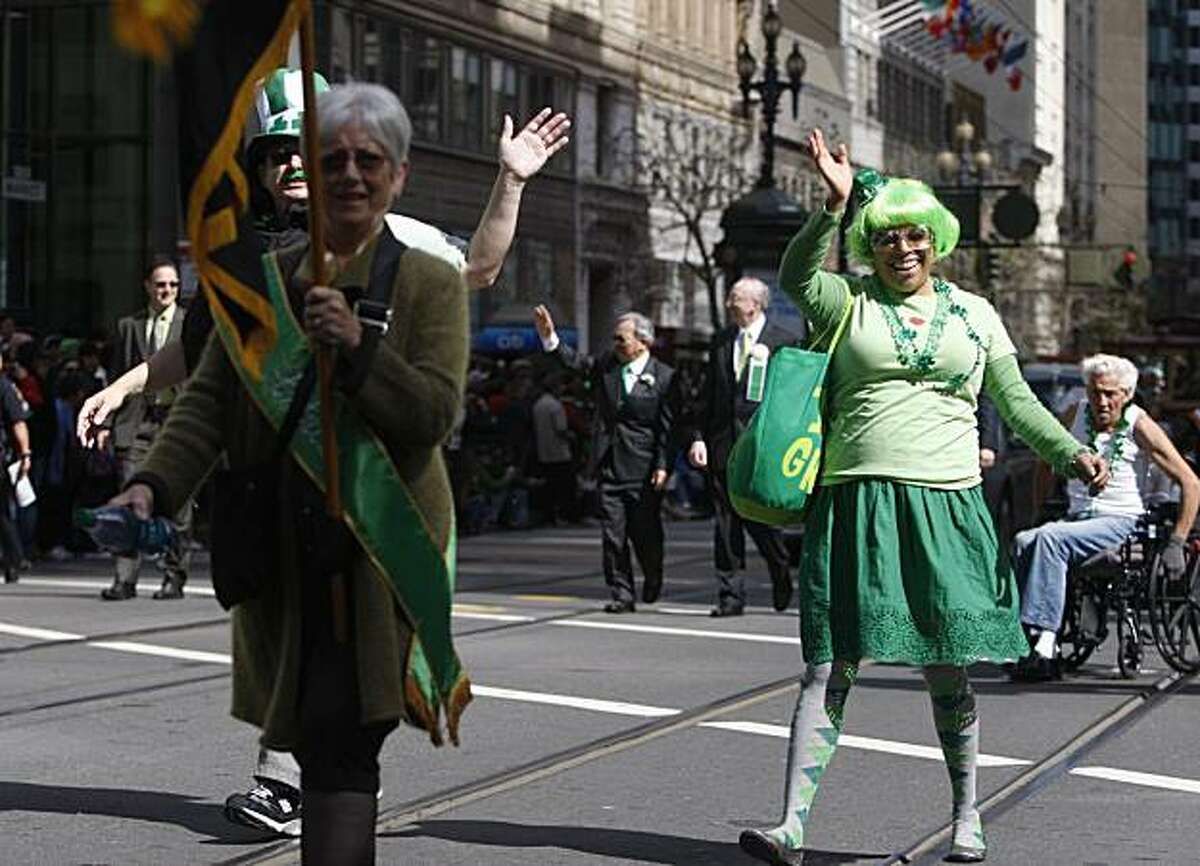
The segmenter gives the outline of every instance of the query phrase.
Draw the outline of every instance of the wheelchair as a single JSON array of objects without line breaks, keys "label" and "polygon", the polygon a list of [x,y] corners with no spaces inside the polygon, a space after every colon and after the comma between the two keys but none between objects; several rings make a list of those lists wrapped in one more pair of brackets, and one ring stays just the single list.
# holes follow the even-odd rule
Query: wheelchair
[{"label": "wheelchair", "polygon": [[[1169,504],[1153,507],[1118,548],[1099,553],[1072,568],[1068,575],[1066,605],[1059,640],[1062,667],[1069,672],[1078,669],[1107,638],[1111,630],[1110,619],[1115,621],[1118,669],[1123,677],[1132,678],[1141,670],[1145,645],[1151,641],[1165,661],[1175,670],[1185,674],[1200,671],[1200,538],[1193,532],[1185,545],[1185,569],[1181,577],[1171,580],[1162,564],[1162,551],[1173,529],[1177,505]],[[1144,631],[1143,620],[1148,620],[1149,632]]]}]

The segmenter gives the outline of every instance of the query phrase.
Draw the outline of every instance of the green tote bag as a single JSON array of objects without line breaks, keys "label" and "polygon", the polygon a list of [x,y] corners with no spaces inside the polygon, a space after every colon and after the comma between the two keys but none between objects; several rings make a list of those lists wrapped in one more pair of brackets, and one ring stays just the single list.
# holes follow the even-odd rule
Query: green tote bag
[{"label": "green tote bag", "polygon": [[782,347],[771,355],[768,365],[763,399],[747,428],[740,434],[731,451],[727,466],[727,487],[733,508],[742,518],[770,525],[788,525],[802,522],[804,508],[818,480],[823,442],[822,405],[823,387],[828,365],[849,318],[853,303],[850,298],[826,351],[815,351],[823,339],[814,340],[811,349]]}]

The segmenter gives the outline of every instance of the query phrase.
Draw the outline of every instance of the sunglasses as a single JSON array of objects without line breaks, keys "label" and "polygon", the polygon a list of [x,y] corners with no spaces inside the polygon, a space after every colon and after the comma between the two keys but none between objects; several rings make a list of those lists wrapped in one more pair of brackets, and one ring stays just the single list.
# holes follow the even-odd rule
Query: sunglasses
[{"label": "sunglasses", "polygon": [[170,281],[160,280],[153,283],[155,287],[176,287],[176,288],[180,286],[180,281]]},{"label": "sunglasses", "polygon": [[332,175],[344,172],[352,160],[362,174],[372,174],[379,171],[387,160],[387,156],[363,149],[356,149],[352,150],[343,148],[322,155],[320,161],[323,171]]},{"label": "sunglasses", "polygon": [[877,231],[870,236],[871,246],[877,249],[898,247],[901,241],[905,241],[909,249],[922,249],[931,246],[933,238],[931,230],[927,226],[918,225]]},{"label": "sunglasses", "polygon": [[291,145],[282,145],[271,149],[266,156],[273,166],[284,166],[290,164],[295,156],[299,156],[299,149]]}]

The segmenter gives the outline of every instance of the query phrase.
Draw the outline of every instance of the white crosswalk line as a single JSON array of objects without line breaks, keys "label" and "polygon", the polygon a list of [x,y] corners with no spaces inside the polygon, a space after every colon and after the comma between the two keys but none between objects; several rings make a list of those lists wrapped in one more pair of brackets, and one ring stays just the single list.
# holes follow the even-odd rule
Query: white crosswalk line
[{"label": "white crosswalk line", "polygon": [[85,636],[45,629],[34,628],[4,623],[0,623],[0,634],[6,634],[18,637],[23,637],[38,640],[56,641],[61,640],[76,640],[81,639]]},{"label": "white crosswalk line", "polygon": [[1105,780],[1135,785],[1195,794],[1200,794],[1200,780],[1131,771],[1105,767],[1075,767],[1068,772],[1072,775]]},{"label": "white crosswalk line", "polygon": [[506,700],[566,707],[604,713],[641,717],[664,717],[678,714],[680,710],[644,705],[605,700],[492,687],[472,684],[471,688],[474,695]]},{"label": "white crosswalk line", "polygon": [[97,641],[88,643],[89,646],[116,651],[178,659],[199,662],[231,665],[232,661],[231,655],[226,654],[183,649],[158,645],[123,641]]},{"label": "white crosswalk line", "polygon": [[452,610],[452,616],[458,618],[465,619],[486,620],[504,622],[525,622],[532,621],[535,617],[520,615],[488,613],[469,611]]},{"label": "white crosswalk line", "polygon": [[[935,747],[847,734],[842,734],[838,741],[839,747],[843,747],[939,761],[945,760],[940,747]],[[786,739],[790,737],[790,730],[788,726],[753,722],[729,721],[702,722],[701,727],[776,737]],[[979,767],[1027,766],[1033,763],[1029,760],[984,754],[979,754]]]},{"label": "white crosswalk line", "polygon": [[[608,700],[472,684],[472,694],[481,697],[642,718],[657,718],[679,715],[679,709]],[[1069,771],[1071,775],[1200,795],[1200,780],[1104,767],[1078,767]],[[87,641],[86,645],[109,650],[206,663],[231,665],[231,655],[129,641]],[[913,758],[943,761],[941,748],[843,733],[838,741],[840,746]],[[663,628],[616,623],[591,623],[576,620],[548,623],[554,625],[605,628],[618,631],[635,631],[733,639],[759,639],[768,642],[791,643],[799,640],[763,635]],[[701,723],[699,727],[731,732],[785,739],[791,735],[788,726],[748,721],[710,721]],[[40,640],[87,640],[85,636],[0,622],[0,633]],[[1032,765],[1030,760],[997,755],[979,754],[979,767],[1011,767]],[[465,611],[455,614],[471,618],[498,618],[506,615]]]},{"label": "white crosswalk line", "polygon": [[723,640],[734,640],[761,643],[800,645],[799,637],[768,635],[740,632],[730,632],[644,625],[576,619],[551,622],[547,625],[566,627],[583,628],[686,637],[699,637]]},{"label": "white crosswalk line", "polygon": [[[54,578],[33,578],[21,577],[19,585],[49,588],[86,589],[98,591],[111,586],[111,581],[84,580],[67,578],[60,579]],[[215,592],[211,587],[194,585],[189,583],[184,588],[185,596],[191,595],[211,598],[215,597]]]}]

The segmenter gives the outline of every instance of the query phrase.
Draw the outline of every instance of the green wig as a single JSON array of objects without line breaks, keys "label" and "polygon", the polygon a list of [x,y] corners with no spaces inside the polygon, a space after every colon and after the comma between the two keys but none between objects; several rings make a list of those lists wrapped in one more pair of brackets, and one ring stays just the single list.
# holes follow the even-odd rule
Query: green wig
[{"label": "green wig", "polygon": [[858,210],[847,232],[848,253],[852,260],[864,264],[870,264],[873,260],[872,235],[876,232],[908,225],[924,225],[932,231],[934,254],[939,260],[950,254],[956,247],[960,234],[959,222],[952,212],[942,204],[928,185],[916,179],[906,178],[889,179],[871,170],[863,170],[856,175],[854,190]]}]

